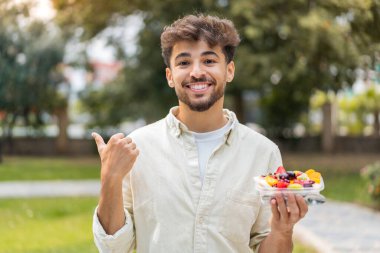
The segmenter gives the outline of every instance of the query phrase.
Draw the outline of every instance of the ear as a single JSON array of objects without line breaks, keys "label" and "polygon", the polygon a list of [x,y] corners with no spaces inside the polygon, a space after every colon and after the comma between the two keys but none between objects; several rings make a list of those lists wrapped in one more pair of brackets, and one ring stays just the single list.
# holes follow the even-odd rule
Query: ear
[{"label": "ear", "polygon": [[174,88],[174,84],[172,74],[170,68],[167,67],[166,70],[166,77],[169,87]]},{"label": "ear", "polygon": [[227,66],[227,74],[226,79],[227,83],[231,82],[233,80],[235,71],[235,66],[233,61],[232,61],[228,63]]}]

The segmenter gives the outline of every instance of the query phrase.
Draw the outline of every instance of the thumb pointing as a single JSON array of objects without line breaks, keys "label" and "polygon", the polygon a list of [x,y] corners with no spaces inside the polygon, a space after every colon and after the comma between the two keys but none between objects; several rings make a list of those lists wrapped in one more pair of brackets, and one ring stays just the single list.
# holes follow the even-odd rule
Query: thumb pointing
[{"label": "thumb pointing", "polygon": [[103,149],[104,149],[106,145],[102,137],[98,134],[94,132],[93,131],[92,136],[94,139],[96,143],[99,154],[100,154]]}]

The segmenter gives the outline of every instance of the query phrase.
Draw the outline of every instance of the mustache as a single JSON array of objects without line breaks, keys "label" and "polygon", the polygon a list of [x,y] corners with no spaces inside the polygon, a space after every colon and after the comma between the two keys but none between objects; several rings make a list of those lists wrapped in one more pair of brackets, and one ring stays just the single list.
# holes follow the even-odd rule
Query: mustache
[{"label": "mustache", "polygon": [[191,83],[203,82],[207,82],[213,84],[217,83],[216,82],[214,79],[206,77],[194,78],[196,77],[192,77],[189,79],[184,80],[181,84],[182,86],[183,87]]}]

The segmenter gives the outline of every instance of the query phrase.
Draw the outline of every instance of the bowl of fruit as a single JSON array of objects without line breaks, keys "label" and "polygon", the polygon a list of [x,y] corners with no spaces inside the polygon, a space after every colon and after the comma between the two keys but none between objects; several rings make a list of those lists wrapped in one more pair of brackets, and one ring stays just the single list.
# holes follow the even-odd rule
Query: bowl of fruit
[{"label": "bowl of fruit", "polygon": [[283,166],[279,166],[275,172],[265,175],[259,176],[254,178],[256,185],[256,189],[259,191],[262,203],[269,204],[271,199],[276,195],[274,194],[283,193],[286,199],[286,193],[292,193],[297,194],[303,196],[308,205],[323,204],[325,201],[325,197],[319,193],[324,189],[324,184],[323,179],[320,172],[315,171],[314,169],[310,169],[304,172],[296,170],[292,171],[287,171]]}]

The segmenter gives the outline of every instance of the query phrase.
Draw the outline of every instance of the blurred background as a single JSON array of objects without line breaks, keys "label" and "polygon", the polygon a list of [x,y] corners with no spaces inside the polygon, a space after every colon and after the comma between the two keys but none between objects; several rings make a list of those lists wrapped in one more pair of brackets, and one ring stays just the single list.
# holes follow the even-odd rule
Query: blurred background
[{"label": "blurred background", "polygon": [[[135,129],[164,117],[170,108],[178,103],[174,91],[167,86],[160,46],[160,35],[164,27],[185,14],[203,12],[229,18],[235,23],[242,39],[235,58],[236,74],[233,83],[227,87],[226,107],[235,111],[240,122],[264,134],[278,144],[283,154],[285,168],[303,170],[311,167],[322,172],[326,186],[325,194],[329,199],[354,203],[376,210],[380,208],[380,165],[375,163],[380,157],[380,2],[376,0],[233,0],[196,0],[190,1],[168,0],[107,0],[0,0],[0,181],[11,182],[82,180],[97,180],[99,176],[99,163],[91,132],[97,131],[107,138],[117,132],[129,133]],[[91,215],[97,201],[96,197],[43,198],[17,198],[5,197],[0,200],[0,215],[7,218],[0,220],[0,252],[96,252],[91,239]],[[313,252],[312,248],[297,242],[296,252]]]}]

